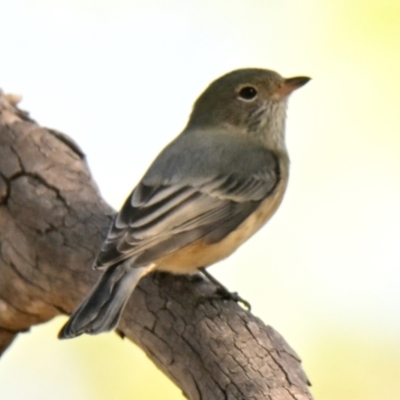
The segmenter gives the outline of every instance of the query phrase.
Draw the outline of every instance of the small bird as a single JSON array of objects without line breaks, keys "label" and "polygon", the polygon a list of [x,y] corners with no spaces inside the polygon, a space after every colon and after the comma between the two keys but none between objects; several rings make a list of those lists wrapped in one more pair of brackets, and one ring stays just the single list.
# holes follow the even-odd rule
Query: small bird
[{"label": "small bird", "polygon": [[112,330],[116,327],[130,295],[142,277],[155,270],[181,274],[195,273],[227,257],[269,220],[281,203],[288,181],[289,159],[285,143],[285,126],[287,99],[293,91],[307,83],[311,78],[302,76],[285,79],[273,70],[251,68],[235,70],[212,82],[196,101],[186,127],[181,134],[160,153],[126,201],[114,220],[94,264],[94,268],[105,270],[99,281],[70,318],[59,334],[59,338],[71,338],[85,333],[94,334]]}]

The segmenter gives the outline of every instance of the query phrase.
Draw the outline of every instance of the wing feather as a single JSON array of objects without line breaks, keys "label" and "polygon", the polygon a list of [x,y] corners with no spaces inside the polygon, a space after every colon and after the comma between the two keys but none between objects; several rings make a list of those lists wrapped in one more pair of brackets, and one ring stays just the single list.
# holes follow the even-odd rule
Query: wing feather
[{"label": "wing feather", "polygon": [[[187,161],[185,152],[175,153],[176,145],[171,151],[173,156],[169,157],[168,148],[162,153],[127,200],[115,220],[96,260],[95,267],[101,268],[116,264],[133,256],[137,266],[144,265],[185,246],[201,238],[209,243],[218,242],[244,221],[275,188],[279,180],[279,164],[275,155],[265,149],[243,149],[248,151],[248,162],[239,166],[233,163],[232,171],[224,170],[213,153],[208,150],[203,152],[204,139],[197,144],[196,150],[201,153],[201,157],[194,154],[194,160]],[[193,164],[196,159],[198,164],[195,170]],[[236,157],[233,151],[227,154]]]}]

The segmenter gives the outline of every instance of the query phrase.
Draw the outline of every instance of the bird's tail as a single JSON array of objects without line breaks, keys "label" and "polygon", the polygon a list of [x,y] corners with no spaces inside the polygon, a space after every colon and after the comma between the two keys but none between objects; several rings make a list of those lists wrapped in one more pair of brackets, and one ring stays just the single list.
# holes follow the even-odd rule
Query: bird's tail
[{"label": "bird's tail", "polygon": [[61,339],[73,338],[84,333],[93,334],[98,334],[102,332],[113,330],[118,324],[122,312],[133,290],[143,275],[150,271],[151,267],[131,267],[130,259],[124,262],[108,268],[101,277],[96,285],[73,314],[61,330],[58,336]]}]

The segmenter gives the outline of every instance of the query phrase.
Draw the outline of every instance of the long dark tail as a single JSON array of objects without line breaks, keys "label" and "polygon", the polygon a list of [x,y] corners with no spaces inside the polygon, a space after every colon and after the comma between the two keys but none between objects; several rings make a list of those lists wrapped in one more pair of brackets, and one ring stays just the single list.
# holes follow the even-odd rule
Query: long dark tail
[{"label": "long dark tail", "polygon": [[61,339],[72,338],[80,335],[84,333],[93,334],[97,334],[115,329],[118,323],[123,310],[133,290],[143,275],[150,271],[150,267],[132,267],[128,260],[120,264],[108,268],[101,277],[96,285],[72,315],[68,321],[61,330],[58,336]]}]

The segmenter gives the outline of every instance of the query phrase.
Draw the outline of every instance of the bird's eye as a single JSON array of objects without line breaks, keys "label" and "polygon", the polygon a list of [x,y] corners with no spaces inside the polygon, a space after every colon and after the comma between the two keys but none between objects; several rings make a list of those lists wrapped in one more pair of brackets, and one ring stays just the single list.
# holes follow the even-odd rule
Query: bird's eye
[{"label": "bird's eye", "polygon": [[239,94],[239,98],[242,100],[249,101],[254,100],[257,96],[257,90],[253,87],[251,86],[247,86],[240,89]]}]

